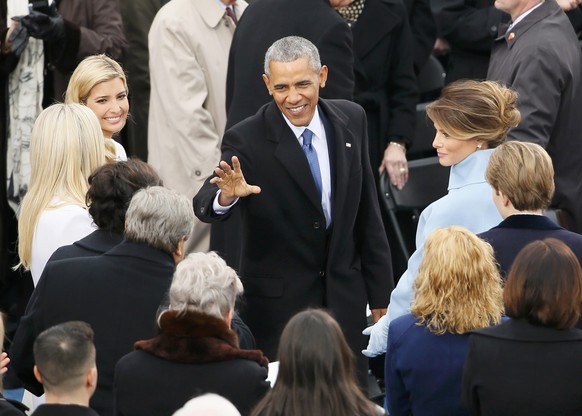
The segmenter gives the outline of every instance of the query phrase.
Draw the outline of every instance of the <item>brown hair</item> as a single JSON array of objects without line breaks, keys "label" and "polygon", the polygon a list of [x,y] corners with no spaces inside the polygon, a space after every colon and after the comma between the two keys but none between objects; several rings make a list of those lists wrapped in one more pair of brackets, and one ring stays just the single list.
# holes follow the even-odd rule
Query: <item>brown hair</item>
[{"label": "brown hair", "polygon": [[488,148],[494,148],[505,140],[509,128],[514,127],[520,122],[521,116],[516,106],[518,96],[516,92],[493,81],[460,80],[452,83],[444,87],[439,99],[428,105],[427,110],[428,117],[450,135],[461,140],[478,140],[486,143]]},{"label": "brown hair", "polygon": [[504,291],[504,300],[507,316],[518,319],[524,319],[533,324],[559,329],[572,328],[580,318],[582,299],[582,271],[579,261],[567,245],[556,239],[548,238],[543,240],[530,243],[521,250],[514,261],[508,276]]},{"label": "brown hair", "polygon": [[416,291],[414,300],[411,307],[411,313],[417,317],[419,325],[426,325],[431,332],[440,335],[446,332],[457,334],[499,323],[503,312],[502,291],[502,282],[491,246],[468,230],[459,226],[436,229],[425,240],[423,257],[415,283]]},{"label": "brown hair", "polygon": [[252,415],[271,416],[293,416],[316,415],[353,416],[353,415],[368,416],[375,414],[375,407],[363,394],[355,380],[355,372],[353,368],[353,357],[341,329],[338,324],[327,312],[320,310],[307,310],[294,315],[284,329],[280,340],[278,353],[280,362],[277,381],[273,388],[253,410]]},{"label": "brown hair", "polygon": [[549,205],[554,192],[554,171],[551,158],[545,150],[538,144],[514,141],[509,141],[498,147],[491,155],[486,172],[486,179],[494,190],[503,192],[508,198],[516,209],[522,211],[532,211],[546,209]]}]

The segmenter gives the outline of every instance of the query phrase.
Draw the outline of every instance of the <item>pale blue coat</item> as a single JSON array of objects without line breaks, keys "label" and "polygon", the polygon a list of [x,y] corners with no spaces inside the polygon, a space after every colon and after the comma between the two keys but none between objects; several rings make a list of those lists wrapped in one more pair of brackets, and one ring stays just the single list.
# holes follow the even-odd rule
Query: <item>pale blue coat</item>
[{"label": "pale blue coat", "polygon": [[384,353],[387,343],[388,325],[394,319],[409,313],[409,309],[413,299],[414,292],[413,287],[423,255],[424,242],[429,234],[436,229],[455,225],[462,226],[477,234],[485,231],[499,224],[502,219],[495,206],[492,197],[492,190],[485,178],[485,171],[493,148],[474,152],[462,161],[451,168],[447,195],[432,203],[421,213],[416,236],[416,250],[409,259],[408,266],[391,295],[387,314],[372,328],[370,342],[364,354],[372,356]]}]

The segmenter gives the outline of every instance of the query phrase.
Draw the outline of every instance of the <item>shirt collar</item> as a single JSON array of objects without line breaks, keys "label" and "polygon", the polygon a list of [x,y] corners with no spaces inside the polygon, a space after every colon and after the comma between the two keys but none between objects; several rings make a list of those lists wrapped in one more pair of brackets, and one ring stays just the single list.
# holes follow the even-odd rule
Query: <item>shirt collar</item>
[{"label": "shirt collar", "polygon": [[324,129],[323,124],[321,118],[319,114],[319,108],[320,107],[316,106],[316,110],[313,117],[308,126],[296,126],[291,123],[283,113],[281,113],[286,123],[290,127],[294,134],[297,139],[299,139],[303,133],[306,128],[312,131],[315,136],[320,138],[324,138]]},{"label": "shirt collar", "polygon": [[515,26],[532,12],[539,7],[544,3],[544,0],[543,0],[535,6],[528,10],[523,13],[514,20],[510,25],[507,30],[509,31],[510,30],[515,27]]}]

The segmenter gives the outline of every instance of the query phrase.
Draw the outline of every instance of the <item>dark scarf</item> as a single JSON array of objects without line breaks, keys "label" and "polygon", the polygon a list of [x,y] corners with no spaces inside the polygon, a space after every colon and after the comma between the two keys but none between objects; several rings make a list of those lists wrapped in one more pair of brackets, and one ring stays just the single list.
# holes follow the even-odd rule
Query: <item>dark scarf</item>
[{"label": "dark scarf", "polygon": [[238,348],[238,339],[236,333],[229,328],[224,320],[198,312],[188,312],[180,316],[174,311],[168,310],[161,315],[159,321],[159,332],[157,336],[149,340],[138,341],[134,344],[135,348],[145,351],[157,357],[173,361],[192,364],[218,362],[237,359],[244,359],[255,361],[264,367],[268,367],[268,358],[259,350],[242,350]]},{"label": "dark scarf", "polygon": [[342,7],[337,10],[340,14],[349,25],[354,24],[358,19],[364,8],[365,0],[355,0],[347,6]]}]

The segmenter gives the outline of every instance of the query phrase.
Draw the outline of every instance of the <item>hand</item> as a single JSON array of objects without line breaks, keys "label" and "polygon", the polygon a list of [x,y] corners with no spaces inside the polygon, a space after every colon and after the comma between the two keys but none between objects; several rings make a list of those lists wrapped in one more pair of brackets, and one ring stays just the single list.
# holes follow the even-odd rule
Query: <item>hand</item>
[{"label": "hand", "polygon": [[51,5],[50,12],[48,15],[38,11],[33,11],[28,15],[23,17],[21,21],[22,25],[26,27],[30,35],[35,38],[51,42],[56,42],[63,39],[65,30],[64,25],[64,21],[56,9],[56,4],[54,1]]},{"label": "hand", "polygon": [[379,169],[380,175],[385,169],[388,173],[391,183],[399,190],[404,187],[408,179],[408,167],[404,148],[401,147],[394,144],[389,144],[385,150],[383,159]]},{"label": "hand", "polygon": [[371,313],[374,323],[377,323],[381,317],[385,315],[387,311],[387,308],[378,308],[376,309],[371,309]]},{"label": "hand", "polygon": [[435,43],[433,47],[433,51],[435,55],[443,55],[449,52],[450,48],[449,42],[444,39],[445,38],[438,37],[435,42]]},{"label": "hand", "polygon": [[387,315],[383,315],[374,325],[370,326],[363,330],[362,334],[371,336],[370,337],[368,345],[366,349],[362,350],[362,354],[371,358],[382,354],[386,352],[388,336],[388,327],[389,323],[387,319]]},{"label": "hand", "polygon": [[581,4],[582,0],[557,0],[557,2],[561,9],[565,12],[575,9],[579,5]]},{"label": "hand", "polygon": [[23,51],[26,47],[28,43],[29,36],[28,31],[19,21],[22,17],[22,16],[14,18],[6,36],[6,48],[2,49],[7,49],[11,52],[17,56],[20,56]]},{"label": "hand", "polygon": [[7,367],[10,362],[10,359],[5,351],[0,354],[0,374],[3,374],[7,372],[8,370],[8,368]]},{"label": "hand", "polygon": [[217,185],[221,191],[218,202],[221,206],[227,206],[231,204],[239,197],[245,197],[251,194],[257,194],[261,192],[260,187],[247,184],[241,169],[240,163],[237,156],[232,156],[232,169],[225,160],[220,162],[219,167],[215,168],[215,172],[217,176],[211,179],[210,183]]}]

